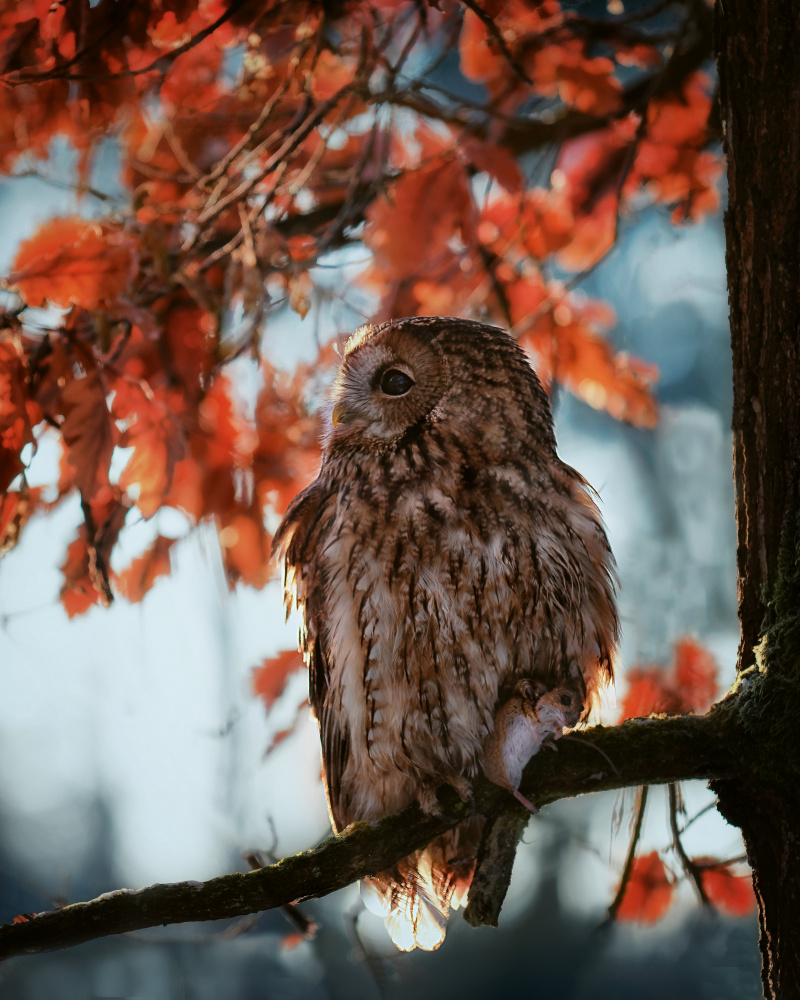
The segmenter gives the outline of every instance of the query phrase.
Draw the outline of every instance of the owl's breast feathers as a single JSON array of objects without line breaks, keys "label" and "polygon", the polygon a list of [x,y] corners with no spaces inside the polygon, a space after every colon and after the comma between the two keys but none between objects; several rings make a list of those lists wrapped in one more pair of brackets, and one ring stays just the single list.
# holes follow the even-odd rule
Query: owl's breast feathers
[{"label": "owl's breast feathers", "polygon": [[455,444],[433,420],[422,433],[377,461],[329,463],[318,480],[293,501],[274,543],[284,558],[287,604],[295,600],[303,615],[302,644],[311,673],[311,702],[320,726],[331,815],[338,829],[356,819],[372,819],[400,809],[420,797],[420,790],[474,774],[501,695],[519,677],[535,675],[556,684],[568,677],[582,687],[586,706],[603,679],[610,676],[617,626],[613,589],[613,563],[596,507],[580,476],[559,461],[493,464]]}]

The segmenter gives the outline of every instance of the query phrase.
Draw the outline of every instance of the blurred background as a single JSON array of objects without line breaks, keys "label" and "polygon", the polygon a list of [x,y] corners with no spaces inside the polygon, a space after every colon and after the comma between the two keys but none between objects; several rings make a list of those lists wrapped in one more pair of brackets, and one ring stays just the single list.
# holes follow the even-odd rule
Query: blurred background
[{"label": "blurred background", "polygon": [[[172,547],[172,574],[159,580],[140,604],[115,603],[69,620],[58,598],[60,560],[82,517],[77,496],[28,524],[19,546],[0,563],[0,916],[3,920],[117,889],[248,870],[244,854],[252,849],[279,857],[308,848],[329,835],[315,725],[304,710],[306,676],[298,671],[269,713],[253,692],[253,668],[295,643],[298,621],[284,622],[280,585],[228,588],[214,529],[200,527]],[[150,929],[57,953],[13,959],[0,966],[0,998],[11,1000],[80,1000],[111,997],[194,1000],[269,1000],[273,998],[500,997],[512,992],[558,998],[759,998],[756,914],[736,919],[702,909],[684,878],[665,918],[651,927],[629,924],[602,926],[628,847],[636,790],[558,802],[530,821],[498,929],[472,930],[454,913],[441,951],[406,955],[393,951],[380,921],[362,908],[356,886],[299,908],[318,928],[307,941],[279,910],[231,922]],[[615,346],[659,367],[660,420],[653,430],[625,425],[564,391],[553,395],[559,451],[597,489],[620,573],[623,640],[618,667],[618,698],[626,692],[626,672],[637,665],[669,666],[678,639],[699,639],[718,663],[721,691],[733,680],[737,642],[735,538],[730,437],[731,380],[722,215],[677,228],[664,207],[653,206],[623,218],[616,246],[579,284],[587,296],[609,302],[618,319],[609,336]],[[261,350],[283,369],[316,357],[318,340],[350,334],[376,306],[357,278],[369,259],[363,247],[349,246],[312,268],[313,303],[305,318],[285,309],[266,323]],[[0,271],[8,272],[18,243],[50,216],[101,211],[66,188],[34,176],[0,181],[0,214],[5,221]],[[738,832],[706,807],[714,798],[700,782],[683,785],[685,818],[693,821],[683,838],[688,854],[736,858],[744,852]],[[111,568],[122,569],[159,533],[179,538],[187,529],[182,513],[164,508],[153,521],[130,521]],[[639,851],[663,850],[671,844],[665,788],[650,793]],[[121,198],[119,161],[111,142],[95,160],[90,186]],[[30,466],[30,486],[52,482],[60,456],[55,441],[44,440]],[[51,181],[72,176],[76,156],[65,142],[54,140],[46,173]],[[246,385],[250,370],[246,361],[233,363],[233,378]],[[602,720],[614,721],[617,709],[609,698]]]}]

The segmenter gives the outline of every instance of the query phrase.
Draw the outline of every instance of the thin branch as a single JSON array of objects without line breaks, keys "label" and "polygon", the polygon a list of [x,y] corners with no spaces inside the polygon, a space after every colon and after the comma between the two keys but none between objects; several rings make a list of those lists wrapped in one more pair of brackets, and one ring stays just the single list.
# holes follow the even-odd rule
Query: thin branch
[{"label": "thin branch", "polygon": [[632,873],[636,850],[640,836],[648,797],[648,785],[639,788],[639,800],[630,842],[619,885],[614,899],[608,908],[605,924],[612,923],[616,920],[617,913],[624,899]]},{"label": "thin branch", "polygon": [[[439,796],[446,816],[427,817],[415,806],[373,824],[352,824],[343,836],[330,838],[318,848],[253,872],[232,874],[201,882],[183,882],[108,893],[94,900],[43,913],[19,923],[0,927],[0,959],[22,954],[67,947],[104,936],[164,924],[235,917],[325,895],[388,868],[473,814],[470,807],[459,801],[452,790],[444,789]],[[556,754],[538,755],[524,772],[521,791],[542,806],[565,797],[628,786],[700,778],[725,778],[737,775],[740,762],[737,752],[741,739],[735,727],[734,700],[719,703],[707,716],[677,716],[631,720],[618,727],[596,727],[590,730],[592,742],[617,763],[620,773],[597,772],[597,754],[592,747],[570,742]],[[475,785],[474,813],[491,817],[518,812],[518,804],[508,792],[481,779]]]},{"label": "thin branch", "polygon": [[669,809],[670,825],[673,836],[673,846],[680,860],[685,873],[691,878],[703,907],[711,907],[711,903],[702,882],[701,871],[688,856],[681,842],[677,816],[678,812],[678,791],[676,783],[672,782],[669,785]]}]

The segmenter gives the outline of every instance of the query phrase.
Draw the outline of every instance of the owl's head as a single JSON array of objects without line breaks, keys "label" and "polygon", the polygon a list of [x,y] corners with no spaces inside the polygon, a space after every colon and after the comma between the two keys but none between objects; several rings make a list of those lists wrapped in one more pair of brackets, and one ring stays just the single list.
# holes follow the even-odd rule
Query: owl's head
[{"label": "owl's head", "polygon": [[448,362],[440,344],[411,323],[402,322],[377,328],[363,327],[348,340],[340,369],[333,387],[331,414],[334,438],[343,439],[356,437],[381,444],[397,439],[410,428],[425,420],[440,401],[448,386]]},{"label": "owl's head", "polygon": [[361,328],[347,342],[342,363],[333,388],[329,445],[385,448],[431,420],[457,430],[461,436],[478,435],[490,449],[494,437],[499,453],[528,437],[530,447],[555,448],[549,402],[525,354],[507,333],[494,327],[457,318],[414,317]]}]

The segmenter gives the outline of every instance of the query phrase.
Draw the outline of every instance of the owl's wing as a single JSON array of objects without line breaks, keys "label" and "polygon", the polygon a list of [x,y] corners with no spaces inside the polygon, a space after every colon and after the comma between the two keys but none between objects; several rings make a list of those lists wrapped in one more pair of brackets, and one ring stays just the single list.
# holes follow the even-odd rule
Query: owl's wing
[{"label": "owl's wing", "polygon": [[341,728],[336,714],[326,699],[329,682],[329,665],[323,642],[318,638],[314,643],[310,666],[309,694],[313,712],[319,723],[326,791],[332,823],[337,832],[348,824],[342,812],[342,779],[350,750],[347,732]]},{"label": "owl's wing", "polygon": [[349,741],[327,699],[331,667],[324,617],[324,585],[319,556],[332,524],[336,495],[318,479],[294,498],[286,512],[273,541],[273,550],[283,562],[285,598],[288,613],[294,603],[303,615],[303,628],[300,645],[309,669],[309,699],[313,714],[319,723],[327,796],[334,827],[339,830],[346,824],[341,813],[341,781],[349,752]]}]

